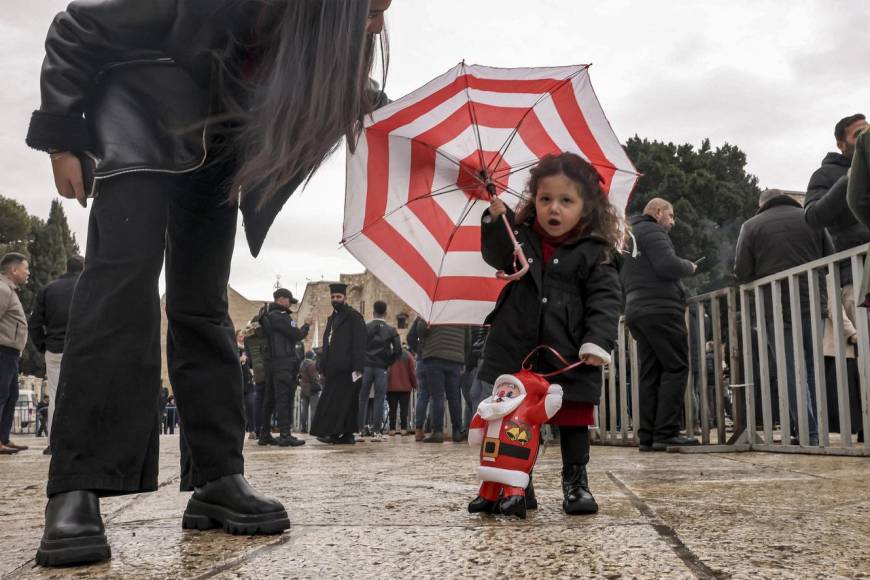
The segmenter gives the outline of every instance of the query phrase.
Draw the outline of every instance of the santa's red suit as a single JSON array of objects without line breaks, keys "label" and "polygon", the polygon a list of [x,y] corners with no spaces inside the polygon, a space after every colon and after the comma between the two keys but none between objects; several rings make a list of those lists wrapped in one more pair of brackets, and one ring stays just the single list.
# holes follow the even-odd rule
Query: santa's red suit
[{"label": "santa's red suit", "polygon": [[551,385],[543,376],[524,370],[514,375],[501,375],[495,382],[492,395],[480,403],[477,412],[470,423],[468,440],[470,445],[480,445],[480,465],[477,471],[482,482],[478,497],[494,503],[513,496],[522,496],[529,481],[529,474],[535,463],[540,443],[540,426],[556,414],[562,404],[562,388],[558,385]]}]

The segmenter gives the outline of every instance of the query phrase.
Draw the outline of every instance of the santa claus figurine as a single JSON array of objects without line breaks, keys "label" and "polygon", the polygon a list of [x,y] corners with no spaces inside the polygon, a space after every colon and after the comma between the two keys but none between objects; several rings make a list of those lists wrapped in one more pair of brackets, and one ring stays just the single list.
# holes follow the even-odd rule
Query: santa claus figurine
[{"label": "santa claus figurine", "polygon": [[480,445],[480,463],[478,474],[482,482],[478,496],[468,506],[469,512],[501,513],[526,518],[525,489],[529,482],[529,475],[535,464],[540,443],[540,425],[547,422],[561,408],[563,391],[561,386],[549,383],[544,377],[527,369],[517,373],[501,375],[495,382],[492,395],[481,402],[470,424],[468,439],[470,446]]}]

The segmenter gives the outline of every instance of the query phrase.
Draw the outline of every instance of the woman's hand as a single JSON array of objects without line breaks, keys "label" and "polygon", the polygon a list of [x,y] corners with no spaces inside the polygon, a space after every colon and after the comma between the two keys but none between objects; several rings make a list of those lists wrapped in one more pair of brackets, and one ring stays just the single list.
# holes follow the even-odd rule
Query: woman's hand
[{"label": "woman's hand", "polygon": [[595,366],[599,367],[604,365],[605,361],[601,358],[593,354],[588,353],[581,355],[581,360],[587,365]]},{"label": "woman's hand", "polygon": [[55,183],[58,193],[63,197],[71,199],[76,199],[83,207],[87,207],[87,200],[84,188],[81,164],[77,156],[70,152],[51,153],[51,160]]},{"label": "woman's hand", "polygon": [[492,217],[496,218],[506,214],[507,208],[503,201],[497,197],[493,197],[490,203],[489,212]]}]

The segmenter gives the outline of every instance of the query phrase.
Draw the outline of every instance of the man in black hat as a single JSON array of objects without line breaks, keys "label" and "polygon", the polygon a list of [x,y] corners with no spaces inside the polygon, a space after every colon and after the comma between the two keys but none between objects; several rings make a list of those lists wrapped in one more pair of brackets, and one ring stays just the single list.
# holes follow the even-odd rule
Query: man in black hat
[{"label": "man in black hat", "polygon": [[[293,437],[290,431],[294,389],[300,361],[297,356],[296,344],[307,336],[311,321],[307,319],[302,327],[298,328],[291,315],[290,304],[299,304],[290,291],[284,288],[278,288],[273,294],[274,302],[268,305],[259,320],[268,340],[268,346],[266,364],[266,387],[263,405],[263,421],[258,445],[299,446],[305,444],[303,440]],[[271,436],[271,419],[273,411],[277,414],[280,437],[276,439]]]},{"label": "man in black hat", "polygon": [[359,392],[364,369],[367,338],[365,322],[361,314],[346,304],[347,284],[330,284],[331,302],[335,312],[328,319],[322,343],[322,354],[319,359],[322,373],[325,377],[325,387],[309,432],[317,436],[320,442],[335,444],[351,444],[355,442],[353,433],[358,430],[357,419]]}]

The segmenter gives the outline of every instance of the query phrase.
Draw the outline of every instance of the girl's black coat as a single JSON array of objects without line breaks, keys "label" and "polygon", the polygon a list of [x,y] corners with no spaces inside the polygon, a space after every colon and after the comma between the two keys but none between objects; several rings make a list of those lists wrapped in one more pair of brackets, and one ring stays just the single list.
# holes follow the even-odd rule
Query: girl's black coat
[{"label": "girl's black coat", "polygon": [[[621,290],[617,266],[604,241],[596,237],[585,237],[565,243],[557,248],[549,263],[544,267],[541,241],[530,223],[515,226],[514,232],[530,261],[530,270],[523,278],[507,285],[501,293],[494,309],[485,322],[491,326],[484,353],[484,361],[477,376],[482,380],[492,384],[500,374],[517,372],[527,354],[538,345],[551,346],[571,363],[578,361],[581,344],[592,343],[609,352],[613,349],[616,338],[621,305]],[[493,218],[485,211],[482,222],[482,252],[484,260],[492,267],[509,272],[513,271],[513,249],[502,220]],[[601,368],[582,366],[569,372],[552,377],[551,381],[564,387],[565,400],[596,403],[600,400],[602,379]],[[536,357],[535,370],[544,373],[564,366],[548,352]],[[513,223],[514,215],[509,211],[509,221]]]}]

